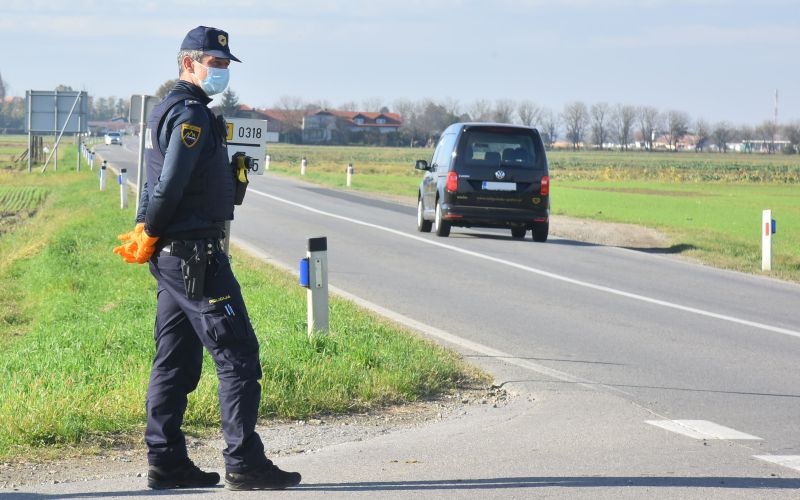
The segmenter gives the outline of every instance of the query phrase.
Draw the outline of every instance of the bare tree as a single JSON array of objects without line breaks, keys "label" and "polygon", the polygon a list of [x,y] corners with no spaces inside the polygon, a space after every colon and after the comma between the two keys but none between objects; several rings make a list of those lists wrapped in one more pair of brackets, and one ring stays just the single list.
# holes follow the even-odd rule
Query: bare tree
[{"label": "bare tree", "polygon": [[645,143],[648,150],[652,151],[655,135],[658,131],[660,120],[660,113],[655,107],[640,107],[638,110],[638,117],[640,132],[641,133],[643,142]]},{"label": "bare tree", "polygon": [[529,100],[522,100],[517,105],[517,114],[522,124],[529,127],[537,127],[541,121],[543,111],[541,107]]},{"label": "bare tree", "polygon": [[7,84],[3,79],[1,73],[0,75],[0,105],[2,104],[6,96],[7,92]]},{"label": "bare tree", "polygon": [[541,116],[542,138],[547,148],[552,148],[558,138],[559,120],[557,115],[550,110],[543,110]]},{"label": "bare tree", "polygon": [[418,144],[423,144],[427,140],[427,136],[422,130],[420,115],[421,115],[420,104],[406,99],[398,99],[393,104],[394,110],[402,116],[403,122],[399,130],[402,140],[407,142],[411,148]]},{"label": "bare tree", "polygon": [[492,109],[491,105],[489,101],[484,99],[476,99],[471,105],[469,109],[469,115],[473,121],[490,121],[492,118]]},{"label": "bare tree", "polygon": [[358,111],[358,104],[354,101],[344,101],[333,108],[339,111],[344,111],[351,112]]},{"label": "bare tree", "polygon": [[458,100],[452,97],[446,97],[442,103],[448,114],[455,116],[461,116],[461,106]]},{"label": "bare tree", "polygon": [[727,122],[722,121],[716,124],[714,127],[712,135],[713,135],[714,142],[720,152],[724,153],[728,151],[728,143],[733,139],[733,127]]},{"label": "bare tree", "polygon": [[362,101],[362,109],[357,111],[374,112],[379,112],[380,108],[384,106],[384,99],[377,97],[372,97]]},{"label": "bare tree", "polygon": [[773,121],[765,121],[756,128],[756,134],[760,140],[766,144],[768,149],[768,153],[772,154],[776,152],[776,147],[775,142],[778,130],[777,124]]},{"label": "bare tree", "polygon": [[685,136],[688,132],[690,120],[689,116],[686,112],[672,110],[667,113],[667,127],[669,143],[672,150],[677,150],[677,142]]},{"label": "bare tree", "polygon": [[499,99],[495,101],[494,111],[492,115],[493,122],[501,123],[512,123],[514,111],[516,106],[513,100],[507,99]]},{"label": "bare tree", "polygon": [[704,151],[707,144],[711,138],[711,126],[703,119],[701,118],[696,121],[695,127],[695,134],[697,137],[697,141],[695,147],[696,150],[700,151]]},{"label": "bare tree", "polygon": [[592,105],[590,110],[591,118],[592,135],[594,139],[594,143],[602,150],[607,138],[609,134],[609,124],[611,111],[608,103],[603,102]]},{"label": "bare tree", "polygon": [[788,148],[784,149],[784,152],[788,154],[796,153],[800,153],[800,122],[796,122],[789,124],[783,126],[783,137],[790,142]]},{"label": "bare tree", "polygon": [[306,107],[305,103],[300,97],[284,95],[279,98],[275,105],[276,108],[282,111],[284,118],[284,134],[289,142],[299,143],[302,139],[302,128],[303,118],[306,112]]},{"label": "bare tree", "polygon": [[637,115],[637,111],[635,106],[618,104],[615,108],[612,117],[612,121],[614,132],[614,136],[621,146],[621,149],[626,151],[633,138],[633,128]]},{"label": "bare tree", "polygon": [[579,101],[566,104],[561,116],[564,125],[567,139],[572,143],[574,149],[578,149],[583,141],[589,116],[588,109],[585,103]]}]

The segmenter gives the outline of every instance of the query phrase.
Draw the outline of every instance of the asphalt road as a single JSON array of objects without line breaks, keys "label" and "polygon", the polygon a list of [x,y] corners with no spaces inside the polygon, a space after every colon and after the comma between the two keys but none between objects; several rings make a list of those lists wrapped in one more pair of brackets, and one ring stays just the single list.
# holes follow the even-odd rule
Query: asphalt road
[{"label": "asphalt road", "polygon": [[[672,258],[554,238],[544,244],[513,240],[507,231],[453,229],[450,239],[415,232],[415,208],[351,193],[331,190],[267,174],[251,179],[251,189],[231,228],[234,241],[283,266],[295,269],[309,237],[328,236],[331,285],[364,305],[409,325],[458,350],[518,395],[510,406],[477,412],[458,421],[285,459],[285,464],[303,471],[309,482],[300,496],[459,498],[527,498],[538,496],[565,498],[763,498],[800,496],[800,374],[796,368],[800,334],[797,310],[800,286],[768,279],[718,270]],[[135,172],[135,147],[97,147],[110,162]],[[95,485],[111,495],[142,484]]]}]

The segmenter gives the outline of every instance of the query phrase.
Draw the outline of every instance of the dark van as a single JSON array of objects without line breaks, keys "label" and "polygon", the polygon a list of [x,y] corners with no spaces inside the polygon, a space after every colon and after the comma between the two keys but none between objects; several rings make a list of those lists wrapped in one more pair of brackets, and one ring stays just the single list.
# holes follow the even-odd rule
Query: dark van
[{"label": "dark van", "polygon": [[455,123],[445,130],[434,152],[430,164],[424,160],[417,160],[416,169],[426,171],[419,189],[417,223],[418,231],[429,232],[433,227],[438,236],[448,237],[451,226],[509,228],[513,237],[522,239],[530,229],[534,241],[543,242],[547,240],[549,229],[549,174],[544,145],[537,130],[529,127],[487,123]]}]

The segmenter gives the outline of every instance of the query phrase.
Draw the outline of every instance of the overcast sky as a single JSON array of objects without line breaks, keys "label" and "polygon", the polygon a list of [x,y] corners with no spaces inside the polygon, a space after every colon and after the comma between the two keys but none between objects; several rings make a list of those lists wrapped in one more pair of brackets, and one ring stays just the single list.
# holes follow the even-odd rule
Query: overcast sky
[{"label": "overcast sky", "polygon": [[50,90],[60,83],[88,91],[90,95],[127,97],[135,93],[154,93],[165,80],[176,77],[175,55],[186,32],[199,24],[228,30],[231,50],[244,63],[232,65],[231,86],[243,103],[265,108],[286,95],[338,104],[379,98],[390,107],[397,98],[455,98],[466,110],[474,99],[529,99],[558,113],[568,101],[653,105],[662,111],[679,110],[712,122],[726,120],[736,124],[756,124],[773,117],[775,89],[779,90],[780,121],[800,121],[800,6],[797,0],[601,0],[288,0],[248,1],[164,0],[152,1],[104,0],[2,0],[0,7],[0,41],[5,49],[0,73],[14,95],[24,95],[26,89]]}]

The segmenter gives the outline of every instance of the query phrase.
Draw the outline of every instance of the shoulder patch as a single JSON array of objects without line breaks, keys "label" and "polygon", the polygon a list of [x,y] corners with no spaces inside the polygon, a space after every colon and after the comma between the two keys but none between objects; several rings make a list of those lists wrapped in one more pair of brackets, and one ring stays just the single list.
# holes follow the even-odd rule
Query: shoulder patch
[{"label": "shoulder patch", "polygon": [[184,145],[189,149],[198,143],[202,131],[201,127],[196,126],[188,124],[182,124],[180,132],[181,139]]},{"label": "shoulder patch", "polygon": [[189,106],[194,105],[201,104],[199,101],[191,99],[187,99],[186,101],[185,99],[184,105]]}]

